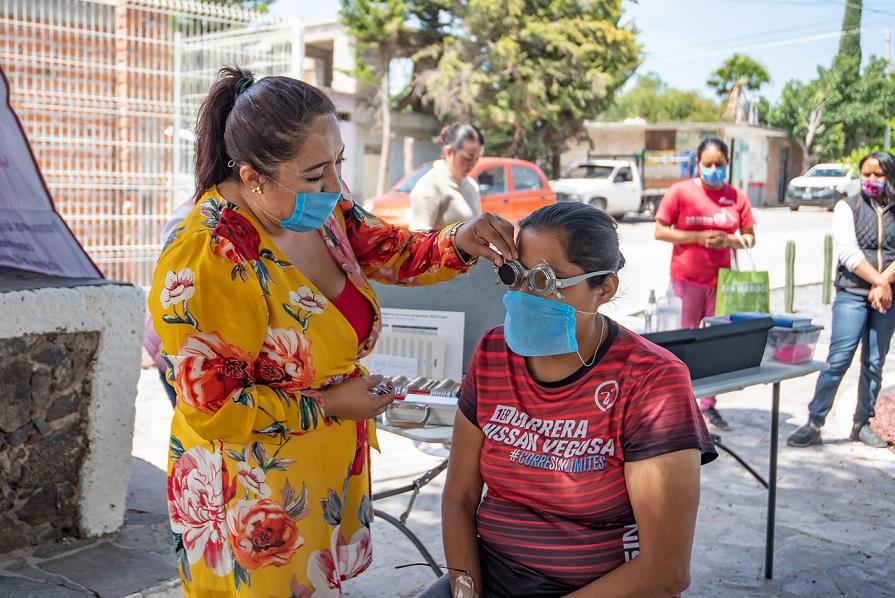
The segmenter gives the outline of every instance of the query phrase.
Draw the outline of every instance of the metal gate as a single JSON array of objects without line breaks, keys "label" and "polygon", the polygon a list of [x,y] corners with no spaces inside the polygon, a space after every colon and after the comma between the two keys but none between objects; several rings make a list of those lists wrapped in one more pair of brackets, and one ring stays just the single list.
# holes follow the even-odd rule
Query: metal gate
[{"label": "metal gate", "polygon": [[148,286],[153,267],[162,243],[161,232],[172,208],[190,197],[192,189],[193,131],[198,108],[220,65],[237,63],[258,73],[300,75],[303,58],[300,22],[289,22],[247,10],[186,0],[1,0],[0,5],[0,62],[10,82],[12,104],[21,120],[60,212],[90,255],[108,277]]}]

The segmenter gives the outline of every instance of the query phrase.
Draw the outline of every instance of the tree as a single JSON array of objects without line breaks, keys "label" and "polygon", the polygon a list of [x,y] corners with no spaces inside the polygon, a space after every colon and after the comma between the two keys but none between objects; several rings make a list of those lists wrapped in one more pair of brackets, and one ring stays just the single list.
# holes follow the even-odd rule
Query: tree
[{"label": "tree", "polygon": [[490,151],[537,161],[558,175],[560,155],[567,141],[584,133],[585,120],[596,118],[611,102],[614,92],[632,75],[640,60],[640,51],[633,28],[621,24],[622,14],[621,0],[588,1],[566,0],[516,0],[501,2],[490,0],[467,0],[454,3],[459,19],[455,28],[440,44],[418,53],[417,58],[431,61],[434,66],[418,75],[415,85],[440,118],[450,120],[466,119],[474,121],[483,129]]},{"label": "tree", "polygon": [[857,80],[860,73],[860,65],[862,57],[861,38],[860,30],[862,19],[862,0],[847,0],[844,11],[838,53],[838,58],[849,57],[853,59],[848,65],[846,73],[851,81]]},{"label": "tree", "polygon": [[795,80],[787,82],[782,91],[780,99],[768,116],[769,124],[787,131],[791,140],[798,144],[802,151],[803,157],[802,172],[814,165],[823,154],[840,153],[844,145],[841,133],[841,124],[838,129],[829,127],[830,119],[827,101],[827,83],[820,78],[806,84]]},{"label": "tree", "polygon": [[633,87],[617,97],[611,106],[600,116],[600,120],[619,121],[628,118],[642,118],[650,123],[687,121],[694,122],[714,122],[720,117],[720,109],[717,103],[701,96],[698,92],[681,90],[670,87],[656,73],[651,72],[638,76]]},{"label": "tree", "polygon": [[[356,55],[354,76],[360,84],[377,88],[373,104],[380,112],[381,138],[380,156],[376,187],[376,195],[384,193],[388,175],[388,164],[391,147],[391,116],[393,105],[391,86],[390,68],[395,59],[408,58],[424,48],[438,43],[453,22],[450,10],[452,4],[450,0],[341,0],[340,17],[348,33],[354,38]],[[414,100],[409,93],[405,100],[411,104]]]},{"label": "tree", "polygon": [[726,106],[725,113],[736,118],[741,99],[746,99],[745,92],[754,92],[770,81],[769,73],[763,65],[751,57],[737,53],[729,57],[710,77],[707,82],[707,86],[715,90],[718,97],[726,100]]},{"label": "tree", "polygon": [[806,168],[821,159],[834,159],[859,147],[880,144],[888,115],[895,106],[895,79],[887,71],[886,60],[872,57],[855,82],[851,78],[854,66],[851,59],[837,58],[831,68],[819,68],[817,78],[809,83],[789,81],[784,88],[779,101],[769,115],[769,124],[788,130],[791,138],[799,144],[803,151]]},{"label": "tree", "polygon": [[356,46],[356,61],[355,76],[359,83],[378,87],[375,98],[381,117],[381,145],[376,187],[376,195],[384,193],[388,173],[391,138],[391,119],[392,101],[390,87],[390,69],[392,60],[400,56],[404,41],[410,35],[406,24],[411,5],[407,0],[342,0],[340,16],[349,34],[354,38]]}]

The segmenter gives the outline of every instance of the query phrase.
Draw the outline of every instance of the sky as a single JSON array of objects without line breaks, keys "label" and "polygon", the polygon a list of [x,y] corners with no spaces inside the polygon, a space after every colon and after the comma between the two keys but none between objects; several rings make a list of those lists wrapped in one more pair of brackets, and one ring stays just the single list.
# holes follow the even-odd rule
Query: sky
[{"label": "sky", "polygon": [[[745,53],[765,65],[771,76],[771,83],[760,92],[774,102],[789,79],[809,80],[814,77],[819,64],[829,66],[838,48],[838,33],[847,0],[638,0],[624,0],[626,17],[639,31],[638,38],[644,49],[644,60],[637,73],[656,72],[673,87],[698,90],[708,96],[713,93],[704,86],[710,74],[733,52]],[[885,55],[885,26],[895,27],[895,0],[865,0],[861,35],[863,58]],[[276,0],[270,11],[281,16],[299,16],[311,21],[338,18],[338,4],[336,0]]]}]

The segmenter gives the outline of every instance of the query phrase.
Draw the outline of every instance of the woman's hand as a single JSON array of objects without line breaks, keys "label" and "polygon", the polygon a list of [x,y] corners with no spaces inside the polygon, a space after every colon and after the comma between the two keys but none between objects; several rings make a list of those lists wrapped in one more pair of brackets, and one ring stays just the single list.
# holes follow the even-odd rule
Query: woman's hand
[{"label": "woman's hand", "polygon": [[333,386],[321,393],[324,398],[324,409],[326,416],[359,421],[370,419],[383,413],[395,399],[394,393],[384,394],[377,394],[370,391],[383,381],[383,376],[374,375],[361,378],[355,378]]},{"label": "woman's hand", "polygon": [[730,246],[727,234],[721,231],[713,230],[695,232],[696,243],[704,247],[711,249],[722,249]]},{"label": "woman's hand", "polygon": [[891,285],[886,281],[882,281],[882,284],[874,285],[871,289],[868,298],[873,308],[883,314],[891,307],[893,298]]},{"label": "woman's hand", "polygon": [[469,256],[486,258],[498,266],[503,264],[504,259],[518,259],[514,236],[514,228],[512,224],[498,215],[491,213],[483,213],[461,225],[455,234],[454,243],[456,249]]}]

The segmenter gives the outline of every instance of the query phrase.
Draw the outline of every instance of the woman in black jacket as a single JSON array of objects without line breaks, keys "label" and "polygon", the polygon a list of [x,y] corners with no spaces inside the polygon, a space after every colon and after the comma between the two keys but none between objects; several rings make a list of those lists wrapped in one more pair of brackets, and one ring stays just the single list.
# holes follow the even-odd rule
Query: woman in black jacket
[{"label": "woman in black jacket", "polygon": [[827,369],[819,375],[813,399],[809,404],[809,421],[789,437],[788,444],[795,447],[805,447],[822,443],[820,430],[831,408],[840,383],[851,363],[857,347],[861,344],[861,370],[858,387],[858,400],[850,440],[859,440],[872,447],[883,448],[888,444],[870,429],[868,422],[874,413],[874,406],[880,389],[883,367],[895,326],[895,310],[891,310],[892,302],[892,285],[895,279],[895,158],[889,152],[879,151],[864,157],[860,163],[862,188],[859,194],[839,201],[834,209],[833,223],[835,244],[839,263],[835,283],[837,291],[832,310],[832,330]]}]

